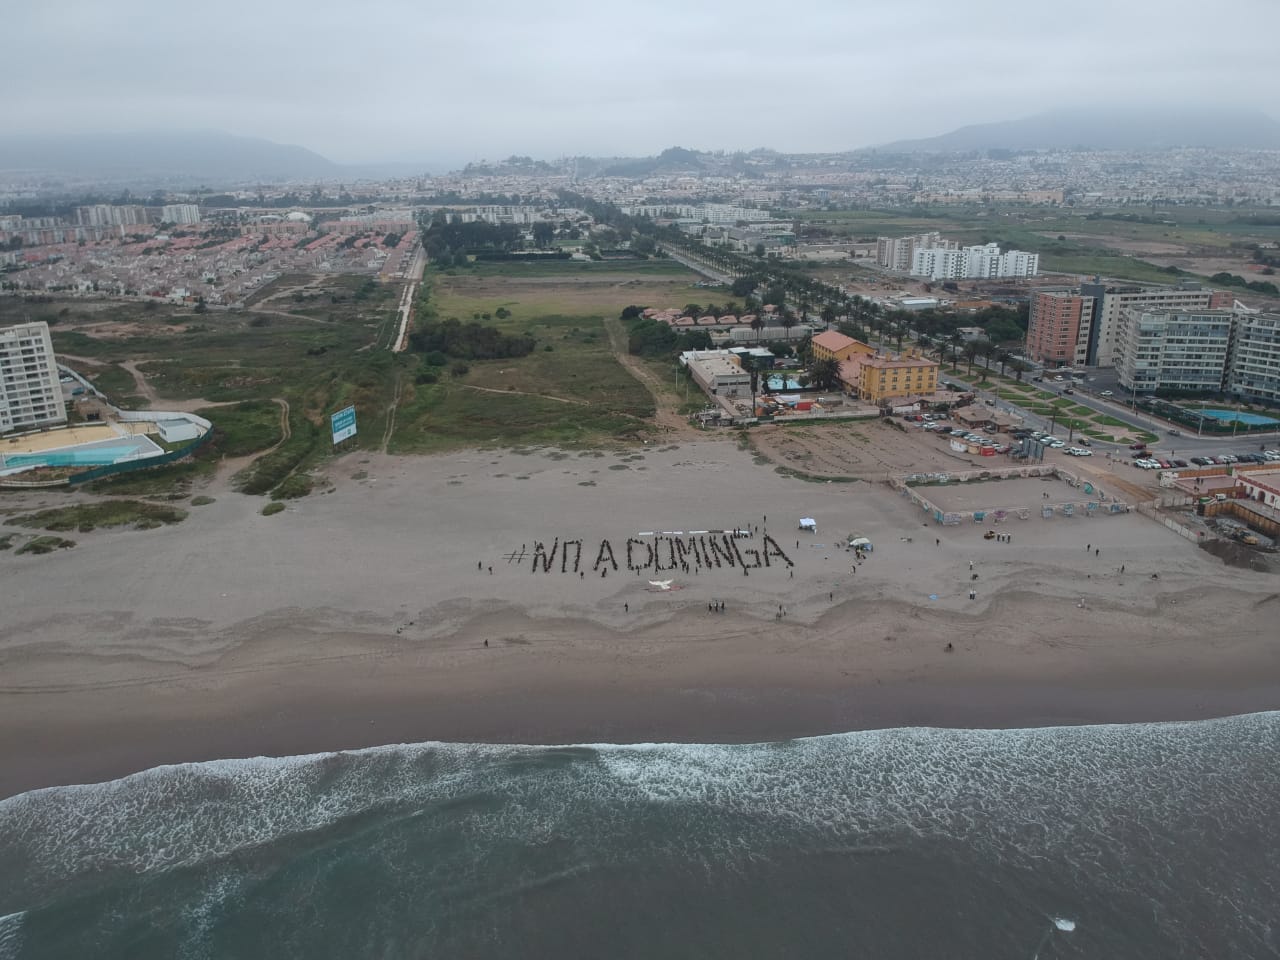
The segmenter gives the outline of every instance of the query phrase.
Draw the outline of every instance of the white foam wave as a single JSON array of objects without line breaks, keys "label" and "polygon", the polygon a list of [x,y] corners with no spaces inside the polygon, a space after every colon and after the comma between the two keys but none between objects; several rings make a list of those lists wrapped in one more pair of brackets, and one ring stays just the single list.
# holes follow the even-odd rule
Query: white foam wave
[{"label": "white foam wave", "polygon": [[[346,818],[366,815],[405,816],[488,795],[495,801],[477,813],[452,811],[477,838],[512,837],[531,844],[573,832],[591,844],[612,828],[609,818],[582,818],[584,804],[613,809],[680,806],[690,817],[736,815],[763,818],[817,835],[823,845],[890,846],[912,836],[975,838],[1012,849],[1029,844],[1069,851],[1082,863],[1097,858],[1115,810],[1138,804],[1153,822],[1177,823],[1190,810],[1251,819],[1274,813],[1274,773],[1224,806],[1214,794],[1215,784],[1238,779],[1239,769],[1280,770],[1280,712],[1190,723],[984,731],[917,728],[862,732],[756,745],[586,745],[563,748],[431,743],[389,746],[339,753],[165,766],[105,784],[44,789],[0,801],[0,851],[16,847],[49,889],[70,875],[116,870],[145,873],[207,863],[245,849],[333,826]],[[35,892],[8,888],[17,906]],[[722,833],[708,829],[697,842],[713,845]]]},{"label": "white foam wave", "polygon": [[15,960],[20,955],[23,941],[22,932],[23,923],[26,915],[25,911],[20,911],[0,917],[0,960]]},{"label": "white foam wave", "polygon": [[1076,923],[1072,920],[1064,918],[1052,918],[1054,925],[1058,931],[1071,932],[1076,929]]}]

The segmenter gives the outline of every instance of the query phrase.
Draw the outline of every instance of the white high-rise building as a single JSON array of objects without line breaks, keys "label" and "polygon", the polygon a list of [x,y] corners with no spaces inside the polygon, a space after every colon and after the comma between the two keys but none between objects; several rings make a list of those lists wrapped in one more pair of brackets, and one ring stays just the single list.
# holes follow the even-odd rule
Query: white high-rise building
[{"label": "white high-rise building", "polygon": [[174,204],[163,206],[161,210],[161,222],[181,225],[198,224],[202,220],[198,204]]},{"label": "white high-rise building", "polygon": [[1110,285],[1096,282],[1080,285],[1081,294],[1092,297],[1095,305],[1085,363],[1102,367],[1114,367],[1120,314],[1123,310],[1136,307],[1159,313],[1189,313],[1204,310],[1226,310],[1235,308],[1235,297],[1228,292],[1201,289],[1197,286]]},{"label": "white high-rise building", "polygon": [[1233,330],[1237,317],[1234,311],[1154,312],[1136,306],[1120,310],[1115,358],[1120,383],[1127,389],[1140,393],[1163,389],[1196,392],[1216,392],[1221,390],[1227,375]]},{"label": "white high-rise building", "polygon": [[1226,386],[1228,391],[1243,397],[1280,403],[1280,315],[1240,311],[1237,317],[1235,337],[1228,369]]},{"label": "white high-rise building", "polygon": [[66,416],[52,344],[47,323],[37,322],[0,329],[0,433],[18,430],[28,430],[66,422]]},{"label": "white high-rise building", "polygon": [[936,280],[981,279],[1028,277],[1038,275],[1038,254],[1014,250],[1002,253],[998,245],[990,244],[953,249],[930,247],[915,250],[911,264],[911,275]]},{"label": "white high-rise building", "polygon": [[898,238],[881,237],[877,238],[877,264],[885,269],[906,270],[911,269],[916,251],[923,249],[956,250],[958,246],[957,242],[944,240],[939,232],[922,234]]},{"label": "white high-rise building", "polygon": [[147,223],[146,209],[139,205],[122,205],[99,204],[95,205],[76,207],[76,224],[83,226],[127,226]]}]

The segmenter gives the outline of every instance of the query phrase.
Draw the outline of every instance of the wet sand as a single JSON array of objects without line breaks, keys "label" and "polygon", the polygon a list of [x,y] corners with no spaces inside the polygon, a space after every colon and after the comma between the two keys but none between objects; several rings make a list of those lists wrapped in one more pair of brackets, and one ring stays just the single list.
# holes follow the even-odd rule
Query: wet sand
[{"label": "wet sand", "polygon": [[[226,494],[173,528],[76,534],[77,548],[41,557],[0,554],[6,601],[0,611],[0,796],[44,785],[105,780],[161,763],[312,752],[421,740],[525,742],[752,741],[901,725],[997,726],[1192,719],[1280,707],[1280,653],[1273,638],[1280,586],[1274,577],[1231,569],[1140,515],[1005,522],[1013,543],[982,540],[983,526],[939,528],[882,484],[813,484],[780,476],[722,441],[604,456],[477,452],[436,458],[346,457],[332,468],[335,490],[292,503],[284,514],[264,519],[258,499]],[[794,566],[775,557],[769,568],[631,573],[623,556],[626,539],[640,533],[760,527],[744,544],[759,548],[766,529]],[[582,539],[582,574],[533,567],[534,543]],[[835,542],[851,532],[867,535],[877,548],[857,569]],[[621,568],[602,577],[591,567],[602,539],[612,544]],[[795,530],[800,515],[818,519],[817,536]],[[648,581],[669,579],[675,589],[661,592]]]}]

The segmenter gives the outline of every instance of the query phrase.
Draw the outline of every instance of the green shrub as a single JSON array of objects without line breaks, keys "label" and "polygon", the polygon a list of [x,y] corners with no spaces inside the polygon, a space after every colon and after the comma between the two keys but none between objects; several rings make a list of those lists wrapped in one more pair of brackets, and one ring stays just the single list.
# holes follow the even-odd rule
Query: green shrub
[{"label": "green shrub", "polygon": [[58,549],[67,549],[75,546],[75,541],[53,536],[40,536],[32,539],[17,550],[16,554],[46,554]]},{"label": "green shrub", "polygon": [[284,480],[270,493],[273,500],[294,499],[309,495],[314,490],[314,480],[307,474],[299,472],[291,475]]},{"label": "green shrub", "polygon": [[285,504],[278,501],[272,501],[263,506],[260,512],[262,516],[271,516],[279,513],[285,511]]}]

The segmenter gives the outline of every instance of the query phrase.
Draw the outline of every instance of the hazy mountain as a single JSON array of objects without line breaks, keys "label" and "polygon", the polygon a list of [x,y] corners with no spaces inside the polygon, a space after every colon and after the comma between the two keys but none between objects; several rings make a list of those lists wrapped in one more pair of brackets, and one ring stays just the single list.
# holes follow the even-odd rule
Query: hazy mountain
[{"label": "hazy mountain", "polygon": [[147,178],[182,179],[206,183],[263,182],[341,177],[344,169],[304,147],[210,131],[83,134],[53,137],[7,137],[0,141],[0,170],[23,171],[109,180],[134,180]]},{"label": "hazy mountain", "polygon": [[1198,146],[1231,149],[1280,149],[1280,122],[1258,111],[1188,107],[1181,109],[1070,109],[1056,110],[1013,121],[967,126],[937,137],[899,141],[874,148],[879,152],[901,153],[1063,149],[1155,150],[1181,146]]}]

